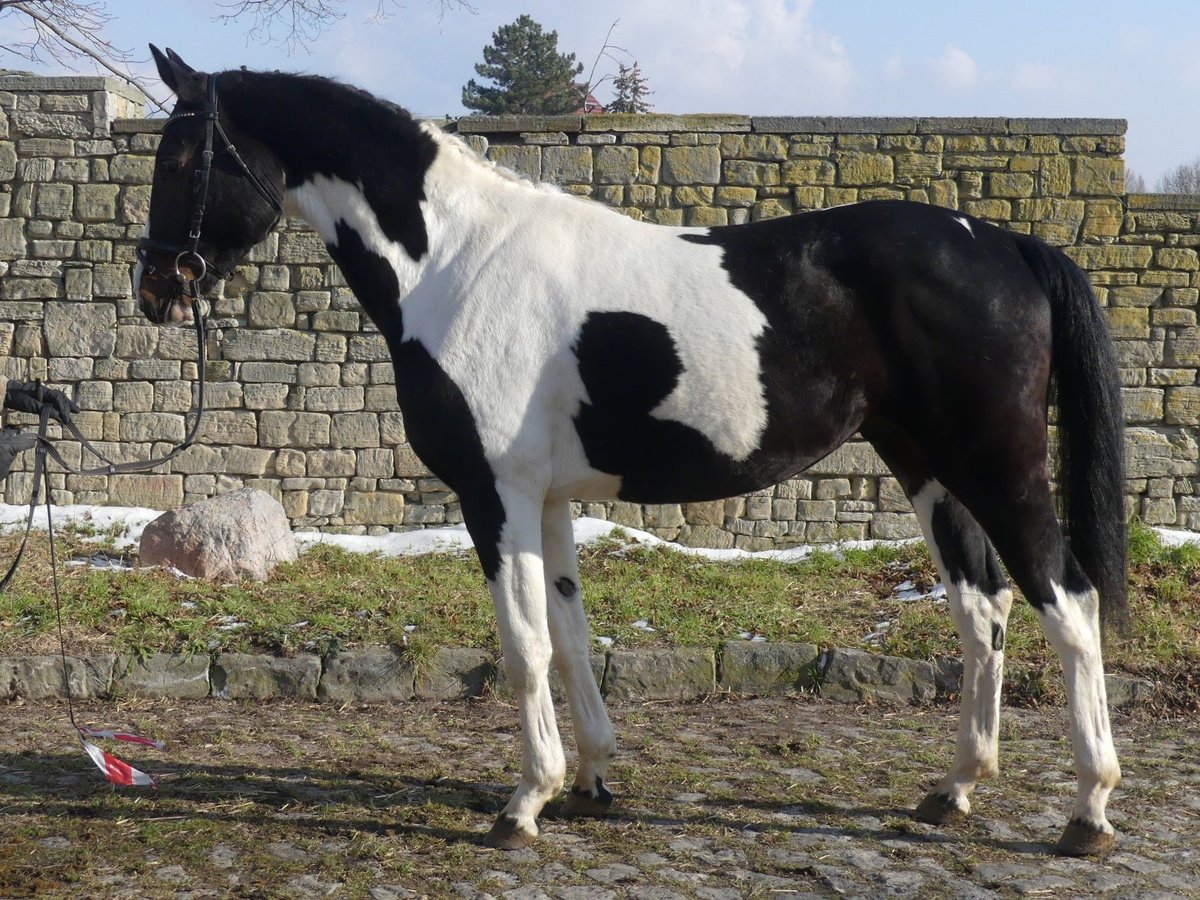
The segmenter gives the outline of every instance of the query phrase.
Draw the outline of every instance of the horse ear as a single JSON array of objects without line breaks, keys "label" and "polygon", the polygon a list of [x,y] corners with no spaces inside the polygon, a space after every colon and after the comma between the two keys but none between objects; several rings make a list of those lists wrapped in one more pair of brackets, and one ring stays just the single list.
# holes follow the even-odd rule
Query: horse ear
[{"label": "horse ear", "polygon": [[167,48],[166,52],[169,59],[186,72],[192,73],[196,71],[188,64],[174,51],[171,48]]},{"label": "horse ear", "polygon": [[168,49],[165,55],[151,43],[150,48],[160,76],[164,83],[180,100],[198,102],[202,101],[204,96],[205,76],[197,72],[180,58],[173,50]]}]

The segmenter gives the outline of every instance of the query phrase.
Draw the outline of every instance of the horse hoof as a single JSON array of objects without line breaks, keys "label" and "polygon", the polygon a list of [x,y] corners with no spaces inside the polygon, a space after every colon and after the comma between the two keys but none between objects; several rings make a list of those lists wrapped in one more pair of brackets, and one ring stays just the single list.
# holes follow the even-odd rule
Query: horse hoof
[{"label": "horse hoof", "polygon": [[960,808],[950,795],[939,793],[935,791],[928,794],[915,810],[912,816],[918,821],[934,825],[955,824],[960,823],[966,820],[968,813]]},{"label": "horse hoof", "polygon": [[574,786],[566,797],[561,806],[559,815],[564,818],[601,818],[607,814],[613,802],[613,795],[601,784],[599,794],[594,796],[589,792]]},{"label": "horse hoof", "polygon": [[1071,857],[1095,856],[1105,854],[1111,851],[1115,843],[1115,835],[1083,820],[1073,819],[1068,824],[1054,849],[1055,855]]},{"label": "horse hoof", "polygon": [[506,850],[515,850],[524,848],[533,843],[537,835],[520,827],[517,818],[501,812],[488,833],[482,840],[483,845],[492,848]]}]

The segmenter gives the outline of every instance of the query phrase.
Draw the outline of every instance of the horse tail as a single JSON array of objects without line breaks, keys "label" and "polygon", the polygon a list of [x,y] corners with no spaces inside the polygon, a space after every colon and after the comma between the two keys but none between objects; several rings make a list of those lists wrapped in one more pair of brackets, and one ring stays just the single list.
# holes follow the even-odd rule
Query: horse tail
[{"label": "horse tail", "polygon": [[1019,250],[1049,298],[1052,324],[1052,379],[1057,395],[1061,493],[1067,537],[1071,551],[1099,594],[1101,627],[1123,631],[1128,623],[1127,575],[1127,528],[1124,507],[1124,419],[1118,366],[1103,311],[1084,272],[1064,253],[1028,236],[1016,235]]}]

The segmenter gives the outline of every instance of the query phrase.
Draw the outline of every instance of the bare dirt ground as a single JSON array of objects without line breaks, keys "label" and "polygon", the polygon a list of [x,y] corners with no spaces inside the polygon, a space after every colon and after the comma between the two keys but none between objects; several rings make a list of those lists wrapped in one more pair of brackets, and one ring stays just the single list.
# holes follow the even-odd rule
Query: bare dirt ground
[{"label": "bare dirt ground", "polygon": [[543,820],[543,838],[530,849],[505,853],[476,845],[515,782],[520,747],[514,709],[496,701],[335,708],[312,704],[239,705],[214,701],[80,705],[80,722],[135,726],[169,743],[164,753],[114,745],[111,750],[160,777],[158,791],[113,788],[102,781],[73,740],[63,706],[7,704],[0,747],[0,896],[275,897],[804,897],[808,896],[967,897],[1053,896],[1194,897],[1200,892],[1200,723],[1115,719],[1125,778],[1109,809],[1120,835],[1116,851],[1103,861],[1056,859],[1048,853],[1064,822],[1074,787],[1066,724],[1060,711],[1005,710],[1001,779],[980,788],[969,824],[940,828],[915,823],[907,814],[950,761],[956,713],[948,708],[860,708],[799,698],[614,706],[622,754],[611,774],[618,805],[604,821]]}]

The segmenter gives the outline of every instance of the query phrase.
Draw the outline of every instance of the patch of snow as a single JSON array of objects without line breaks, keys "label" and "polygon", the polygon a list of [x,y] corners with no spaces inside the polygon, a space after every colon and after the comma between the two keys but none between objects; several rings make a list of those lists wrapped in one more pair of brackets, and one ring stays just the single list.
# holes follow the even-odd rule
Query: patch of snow
[{"label": "patch of snow", "polygon": [[939,582],[930,591],[923,591],[917,588],[912,580],[905,580],[893,588],[894,599],[901,602],[912,602],[925,599],[929,599],[937,602],[945,599],[946,595],[945,585]]},{"label": "patch of snow", "polygon": [[[757,551],[688,547],[659,538],[645,531],[616,525],[605,520],[583,517],[574,521],[575,540],[578,545],[591,545],[615,535],[629,546],[663,547],[682,554],[712,561],[763,559],[786,563],[801,561],[819,550],[839,557],[844,550],[902,546],[918,542],[922,539],[846,541],[831,545],[806,545],[788,549]],[[349,552],[378,554],[385,557],[407,556],[441,552],[460,552],[473,548],[473,542],[464,525],[371,536],[334,534],[309,531],[295,532],[301,551],[322,544],[336,546]],[[138,545],[144,527],[163,511],[134,507],[83,505],[51,506],[52,519],[56,527],[72,524],[93,528],[103,536],[115,530],[114,546],[121,549]],[[28,512],[28,505],[0,504],[0,533],[23,530]],[[1155,528],[1166,546],[1200,542],[1200,532]],[[936,603],[945,599],[945,587],[939,584],[919,598],[897,597],[901,600],[930,598]],[[45,514],[41,512],[34,517],[34,529],[45,530]],[[112,563],[97,562],[98,567],[120,568]],[[916,589],[909,582],[907,587],[898,586],[897,591]]]},{"label": "patch of snow", "polygon": [[1175,547],[1187,544],[1200,544],[1200,532],[1187,531],[1156,528],[1155,530],[1159,536],[1164,545],[1170,547]]}]

